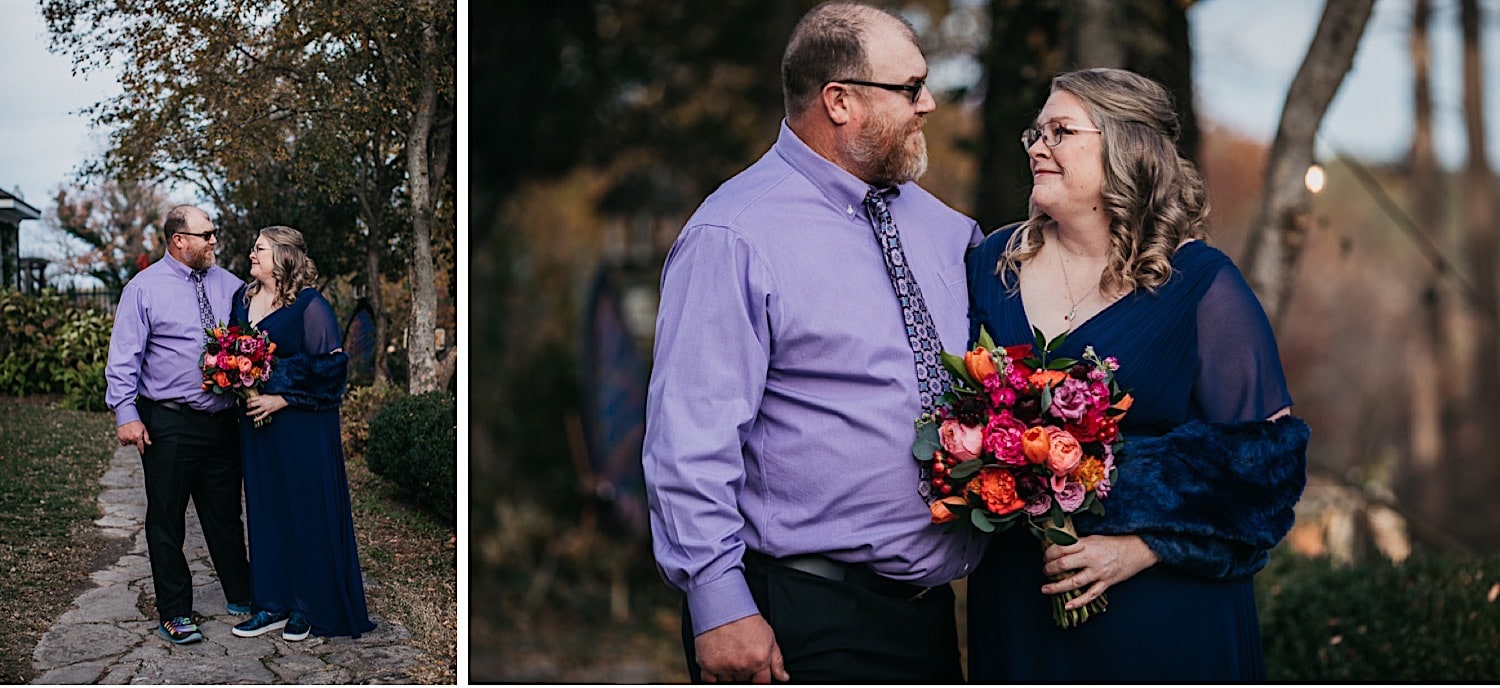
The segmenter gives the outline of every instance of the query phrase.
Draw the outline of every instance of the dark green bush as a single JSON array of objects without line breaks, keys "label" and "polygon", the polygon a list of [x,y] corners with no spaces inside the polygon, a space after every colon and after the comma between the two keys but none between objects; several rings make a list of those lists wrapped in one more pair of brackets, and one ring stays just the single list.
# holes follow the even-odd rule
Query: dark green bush
[{"label": "dark green bush", "polygon": [[430,392],[423,394],[398,398],[386,405],[370,420],[365,459],[371,471],[392,481],[440,518],[452,523],[456,519],[457,419],[456,397],[444,392]]},{"label": "dark green bush", "polygon": [[1496,682],[1500,675],[1500,557],[1414,556],[1399,566],[1383,560],[1354,566],[1340,566],[1277,551],[1270,566],[1257,577],[1260,619],[1270,682],[1371,682],[1375,683]]},{"label": "dark green bush", "polygon": [[102,311],[77,306],[62,296],[49,290],[39,295],[25,295],[11,291],[0,291],[0,394],[19,396],[38,394],[64,393],[64,407],[87,410],[104,410],[105,371],[113,317]]},{"label": "dark green bush", "polygon": [[405,395],[404,390],[388,383],[379,383],[362,386],[351,386],[346,393],[340,412],[342,439],[346,453],[352,456],[365,454],[369,433],[369,423],[376,414],[393,400]]}]

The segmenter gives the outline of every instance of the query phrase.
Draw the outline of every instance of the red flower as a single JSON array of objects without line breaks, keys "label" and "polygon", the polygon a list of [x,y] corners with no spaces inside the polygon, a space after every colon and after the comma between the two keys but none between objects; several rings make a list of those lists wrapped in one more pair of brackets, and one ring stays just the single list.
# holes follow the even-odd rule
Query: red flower
[{"label": "red flower", "polygon": [[1034,370],[1030,367],[1021,362],[1024,359],[1034,357],[1034,351],[1032,345],[1028,344],[1005,346],[1006,354],[1016,368],[1020,370],[1023,377],[1029,377]]}]

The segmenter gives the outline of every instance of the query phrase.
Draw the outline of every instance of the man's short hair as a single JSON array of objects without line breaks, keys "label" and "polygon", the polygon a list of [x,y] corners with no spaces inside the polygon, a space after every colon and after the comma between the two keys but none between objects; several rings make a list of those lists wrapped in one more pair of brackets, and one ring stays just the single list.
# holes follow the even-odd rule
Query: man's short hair
[{"label": "man's short hair", "polygon": [[186,230],[190,214],[194,212],[207,216],[205,212],[195,206],[183,204],[173,207],[167,214],[162,226],[165,236],[168,241],[176,234]]},{"label": "man's short hair", "polygon": [[915,30],[905,19],[879,8],[846,0],[831,0],[812,9],[800,20],[793,31],[783,56],[782,71],[784,105],[788,116],[799,116],[812,104],[824,85],[831,81],[842,79],[869,79],[869,61],[865,48],[865,39],[874,22],[886,17],[900,25],[913,43],[917,42]]}]

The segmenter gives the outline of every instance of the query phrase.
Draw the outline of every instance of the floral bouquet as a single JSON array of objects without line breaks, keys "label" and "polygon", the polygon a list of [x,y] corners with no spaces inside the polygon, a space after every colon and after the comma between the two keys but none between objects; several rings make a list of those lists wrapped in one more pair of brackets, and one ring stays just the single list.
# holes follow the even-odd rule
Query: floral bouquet
[{"label": "floral bouquet", "polygon": [[[1103,515],[1102,503],[1117,475],[1113,458],[1121,438],[1117,425],[1132,402],[1130,395],[1120,390],[1114,378],[1119,365],[1113,357],[1101,358],[1088,346],[1082,360],[1049,357],[1066,335],[1048,341],[1034,328],[1035,344],[998,347],[983,328],[975,348],[961,357],[944,351],[941,358],[953,377],[953,389],[943,396],[937,410],[918,419],[913,454],[927,469],[933,523],[951,523],[950,530],[970,528],[989,534],[1023,522],[1043,544],[1072,545],[1078,538],[1071,515],[1083,511]],[[1079,589],[1053,595],[1053,618],[1060,627],[1074,627],[1108,607],[1104,594],[1081,608],[1069,611],[1063,605],[1085,592]],[[1061,581],[1073,574],[1065,573],[1052,578]]]},{"label": "floral bouquet", "polygon": [[[239,394],[243,399],[259,395],[259,386],[269,379],[275,346],[267,334],[249,325],[236,325],[226,326],[221,322],[217,327],[205,330],[206,339],[200,365],[203,376],[202,389],[219,394],[229,391]],[[271,422],[271,417],[253,422],[257,428]]]}]

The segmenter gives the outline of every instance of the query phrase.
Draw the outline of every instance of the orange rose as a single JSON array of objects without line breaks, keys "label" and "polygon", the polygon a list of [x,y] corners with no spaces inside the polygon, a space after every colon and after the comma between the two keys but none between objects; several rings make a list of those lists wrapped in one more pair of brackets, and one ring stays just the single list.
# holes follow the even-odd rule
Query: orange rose
[{"label": "orange rose", "polygon": [[1040,370],[1032,374],[1029,378],[1029,382],[1036,388],[1049,387],[1055,386],[1065,381],[1068,377],[1066,373],[1062,371],[1050,370]]},{"label": "orange rose", "polygon": [[951,496],[932,502],[930,506],[931,512],[931,522],[935,524],[944,524],[954,520],[958,517],[951,511],[949,507],[962,505],[966,503],[965,498],[960,496]]},{"label": "orange rose", "polygon": [[1008,514],[1022,509],[1026,502],[1016,494],[1016,480],[1010,472],[997,467],[983,468],[977,479],[970,482],[970,490],[975,492],[982,498],[987,509],[997,515]]},{"label": "orange rose", "polygon": [[1050,438],[1045,427],[1038,426],[1026,429],[1021,438],[1022,452],[1032,464],[1041,464],[1045,462],[1050,454]]},{"label": "orange rose", "polygon": [[226,388],[230,387],[230,382],[226,372],[221,371],[214,374],[213,378],[215,382],[219,387]]},{"label": "orange rose", "polygon": [[993,358],[990,352],[982,347],[976,347],[975,349],[966,353],[964,360],[966,368],[972,378],[981,383],[990,376],[999,373]]}]

